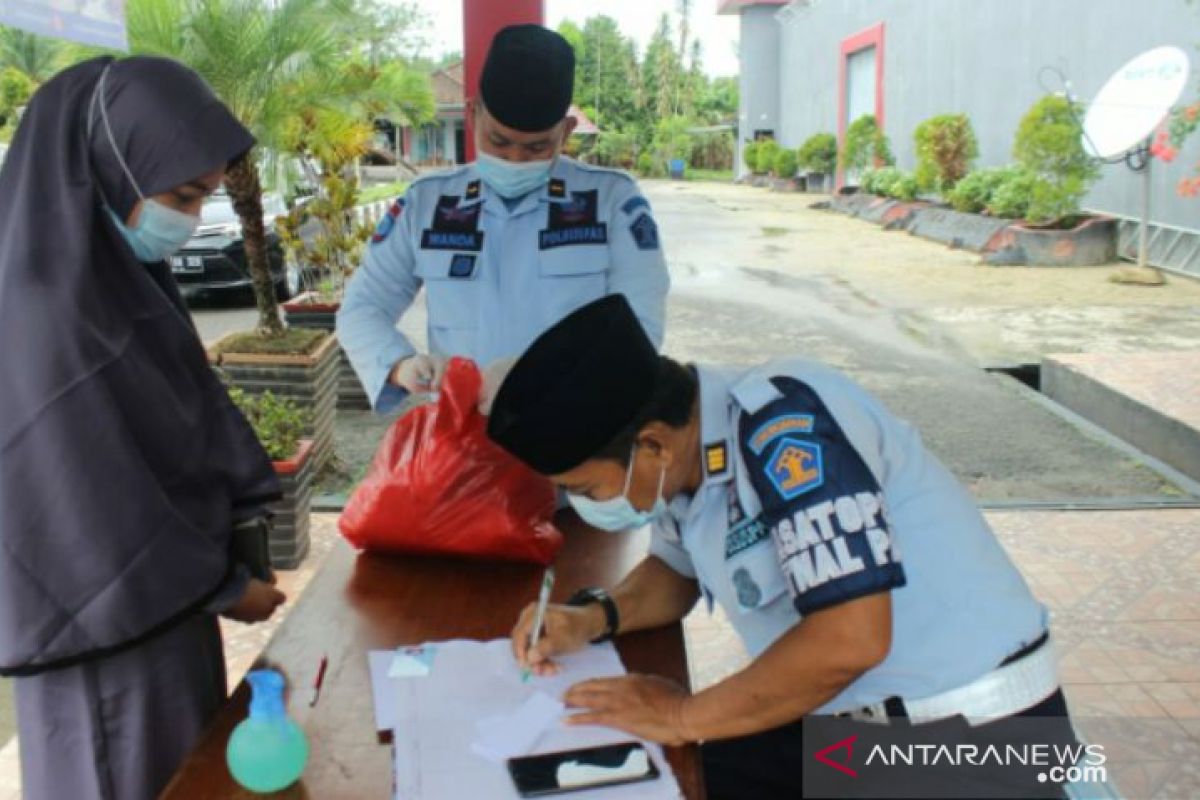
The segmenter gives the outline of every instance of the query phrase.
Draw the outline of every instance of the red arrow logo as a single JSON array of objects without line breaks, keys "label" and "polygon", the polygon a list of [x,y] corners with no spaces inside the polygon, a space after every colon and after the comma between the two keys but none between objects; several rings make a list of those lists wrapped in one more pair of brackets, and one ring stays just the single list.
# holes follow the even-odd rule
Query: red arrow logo
[{"label": "red arrow logo", "polygon": [[[852,757],[852,746],[857,739],[857,735],[853,735],[819,751],[815,755],[816,760],[852,777],[857,777],[857,772],[848,766]],[[844,763],[830,758],[830,754],[843,749],[847,752]]]}]

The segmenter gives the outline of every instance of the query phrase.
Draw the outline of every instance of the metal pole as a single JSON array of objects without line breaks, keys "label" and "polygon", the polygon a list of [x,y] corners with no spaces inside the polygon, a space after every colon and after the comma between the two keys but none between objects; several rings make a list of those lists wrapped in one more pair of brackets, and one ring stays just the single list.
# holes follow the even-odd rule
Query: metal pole
[{"label": "metal pole", "polygon": [[1142,217],[1139,232],[1139,243],[1138,266],[1144,268],[1148,266],[1148,231],[1151,209],[1151,167],[1154,157],[1147,151],[1144,157],[1142,197]]}]

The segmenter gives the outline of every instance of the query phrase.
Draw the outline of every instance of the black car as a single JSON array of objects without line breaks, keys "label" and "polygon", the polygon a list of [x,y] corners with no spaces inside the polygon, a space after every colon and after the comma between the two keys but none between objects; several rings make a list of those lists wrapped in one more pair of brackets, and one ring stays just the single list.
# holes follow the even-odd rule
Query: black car
[{"label": "black car", "polygon": [[[217,292],[237,292],[248,296],[252,290],[252,281],[248,268],[240,223],[230,197],[222,192],[205,200],[201,215],[201,223],[193,237],[181,251],[171,258],[172,272],[181,291],[186,296]],[[264,217],[269,265],[276,293],[280,300],[287,300],[299,291],[300,273],[289,263],[275,229],[275,218],[286,213],[286,208],[279,195],[268,193],[263,196]]]}]

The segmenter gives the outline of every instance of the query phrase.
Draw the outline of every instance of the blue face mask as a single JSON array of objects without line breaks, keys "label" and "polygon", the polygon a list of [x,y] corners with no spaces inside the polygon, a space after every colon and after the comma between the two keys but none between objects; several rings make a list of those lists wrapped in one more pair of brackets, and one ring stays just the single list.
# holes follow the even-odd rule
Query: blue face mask
[{"label": "blue face mask", "polygon": [[616,532],[639,528],[646,525],[667,512],[668,508],[662,493],[665,480],[665,464],[661,472],[655,502],[649,511],[641,511],[634,507],[628,497],[632,474],[633,461],[636,456],[636,445],[631,457],[622,494],[609,500],[599,501],[580,495],[568,493],[567,500],[585,522],[596,528],[611,532]]},{"label": "blue face mask", "polygon": [[144,263],[155,263],[165,260],[178,251],[190,240],[200,222],[200,218],[170,208],[152,199],[145,199],[135,228],[131,228],[109,208],[109,213],[120,232],[133,251],[138,260]]},{"label": "blue face mask", "polygon": [[506,199],[517,199],[541,188],[548,183],[554,159],[522,162],[512,162],[490,155],[477,148],[476,168],[482,180],[495,192]]},{"label": "blue face mask", "polygon": [[126,177],[142,202],[142,206],[136,227],[132,228],[105,203],[105,207],[117,228],[131,248],[138,260],[144,263],[155,263],[163,261],[183,248],[193,235],[201,221],[199,217],[186,214],[146,197],[127,164],[117,144],[110,125],[104,100],[105,81],[110,67],[106,67],[100,76],[90,102],[87,131],[88,140],[91,140],[93,122],[97,108],[113,153]]}]

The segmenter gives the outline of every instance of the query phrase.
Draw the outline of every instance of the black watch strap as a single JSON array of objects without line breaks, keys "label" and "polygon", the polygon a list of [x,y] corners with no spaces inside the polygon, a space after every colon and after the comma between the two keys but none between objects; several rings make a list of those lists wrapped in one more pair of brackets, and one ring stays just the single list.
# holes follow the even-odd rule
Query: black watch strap
[{"label": "black watch strap", "polygon": [[596,587],[580,589],[565,602],[569,606],[584,606],[594,603],[600,604],[604,610],[606,625],[604,633],[599,637],[593,640],[592,643],[601,643],[612,639],[619,629],[619,616],[617,606],[611,597],[604,589]]}]

